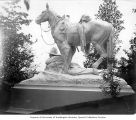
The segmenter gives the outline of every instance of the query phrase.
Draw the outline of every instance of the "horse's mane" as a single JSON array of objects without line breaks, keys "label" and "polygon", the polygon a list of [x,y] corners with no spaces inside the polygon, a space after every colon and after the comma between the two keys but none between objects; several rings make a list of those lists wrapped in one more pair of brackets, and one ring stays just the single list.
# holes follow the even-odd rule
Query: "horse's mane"
[{"label": "horse's mane", "polygon": [[62,18],[62,16],[58,15],[57,16],[58,18]]},{"label": "horse's mane", "polygon": [[64,17],[59,15],[55,12],[56,11],[51,10],[49,11],[52,12],[56,17],[60,19]]}]

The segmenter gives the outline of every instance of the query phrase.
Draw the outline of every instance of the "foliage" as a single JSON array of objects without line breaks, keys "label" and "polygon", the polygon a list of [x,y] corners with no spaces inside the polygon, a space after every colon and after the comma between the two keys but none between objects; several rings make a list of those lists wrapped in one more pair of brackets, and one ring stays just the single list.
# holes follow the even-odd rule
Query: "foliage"
[{"label": "foliage", "polygon": [[[103,0],[103,2],[99,7],[98,13],[94,16],[96,16],[96,19],[100,19],[104,21],[106,21],[112,24],[115,29],[114,34],[114,41],[115,41],[113,46],[114,50],[114,55],[116,54],[119,49],[119,47],[117,47],[117,43],[118,44],[122,41],[118,39],[119,35],[119,34],[124,27],[121,25],[125,22],[122,20],[121,19],[123,15],[118,9],[118,6],[117,6],[115,1],[111,0]],[[97,50],[91,49],[91,51],[90,49],[91,53],[88,57],[87,55],[87,59],[84,63],[84,66],[87,67],[91,67],[92,63],[93,65],[92,61],[93,62],[99,58],[99,56],[97,52],[95,51]],[[99,68],[103,68],[103,69],[107,68],[107,59],[105,59],[101,65],[100,64]]]},{"label": "foliage", "polygon": [[1,14],[0,15],[0,26],[2,29],[4,36],[5,36],[2,42],[3,50],[3,67],[2,71],[3,81],[5,81],[14,85],[16,83],[20,82],[20,81],[28,78],[30,74],[30,71],[34,73],[35,71],[35,69],[30,69],[31,63],[33,62],[33,58],[34,56],[31,49],[31,45],[34,43],[31,41],[31,37],[32,37],[30,34],[26,35],[24,33],[20,32],[21,28],[21,25],[30,25],[28,24],[32,21],[28,19],[27,18],[28,14],[23,12],[19,12],[20,8],[19,6],[10,4],[9,7],[10,8],[2,8],[4,9],[6,14],[5,15]]},{"label": "foliage", "polygon": [[[130,41],[130,46],[129,51],[124,50],[125,54],[127,55],[128,59],[127,59],[123,57],[121,59],[119,62],[120,67],[118,69],[118,74],[116,74],[120,77],[125,79],[128,84],[132,87],[135,92],[136,90],[136,73],[135,75],[136,71],[136,32],[134,32],[134,37],[131,39],[130,39],[129,43]],[[132,9],[132,12],[136,13],[136,9]]]},{"label": "foliage", "polygon": [[136,33],[134,38],[130,40],[130,45],[131,45],[129,50],[131,51],[129,52],[124,50],[126,54],[128,57],[128,59],[127,59],[123,57],[121,59],[119,62],[120,67],[119,68],[118,76],[124,78],[127,82],[128,84],[132,86],[132,87],[136,92],[136,86],[135,88],[136,84],[136,73],[135,75],[136,71]]},{"label": "foliage", "polygon": [[135,14],[136,13],[136,9],[133,8],[132,10]]},{"label": "foliage", "polygon": [[116,79],[113,77],[113,75],[114,74],[112,70],[109,74],[109,72],[104,72],[103,75],[104,84],[103,84],[99,87],[101,88],[103,93],[106,94],[108,94],[112,96],[113,97],[115,97],[119,95],[121,88],[120,84],[119,84],[118,80],[114,80]]}]

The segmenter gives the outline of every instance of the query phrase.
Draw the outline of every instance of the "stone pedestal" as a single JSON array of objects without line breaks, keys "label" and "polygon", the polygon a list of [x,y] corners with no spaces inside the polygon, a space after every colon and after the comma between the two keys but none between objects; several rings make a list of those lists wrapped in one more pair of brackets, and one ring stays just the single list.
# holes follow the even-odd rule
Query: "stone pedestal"
[{"label": "stone pedestal", "polygon": [[[106,99],[111,98],[111,96],[109,95],[105,95],[102,91],[100,87],[100,85],[104,82],[101,76],[95,75],[82,75],[74,76],[49,72],[42,72],[30,79],[23,81],[19,84],[15,86],[12,90],[11,104],[9,109],[7,112],[21,113],[25,114],[32,113],[37,111],[46,110],[57,107],[61,107],[71,105],[82,103],[90,101],[94,101]],[[121,85],[121,89],[120,93],[118,97],[129,95],[133,94],[134,92],[128,84],[122,79],[117,78],[117,79]]]}]

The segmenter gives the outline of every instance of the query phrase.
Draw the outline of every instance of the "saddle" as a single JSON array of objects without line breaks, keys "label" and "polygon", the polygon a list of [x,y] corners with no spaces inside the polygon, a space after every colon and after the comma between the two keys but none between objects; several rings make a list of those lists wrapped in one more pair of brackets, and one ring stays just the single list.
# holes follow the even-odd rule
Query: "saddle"
[{"label": "saddle", "polygon": [[63,18],[61,23],[61,27],[59,29],[62,33],[66,33],[66,30],[68,26],[69,20],[64,17],[66,16],[61,17]]},{"label": "saddle", "polygon": [[[86,43],[86,39],[84,29],[85,29],[83,24],[86,24],[84,23],[79,23],[76,25],[78,34],[79,34],[80,40],[81,51],[84,52],[85,52]],[[67,19],[63,19],[65,20],[62,20],[61,25],[59,29],[62,34],[66,34],[64,35],[66,36],[67,30],[67,29],[70,25],[69,26],[69,21]],[[64,37],[66,38],[68,37],[66,37]]]}]

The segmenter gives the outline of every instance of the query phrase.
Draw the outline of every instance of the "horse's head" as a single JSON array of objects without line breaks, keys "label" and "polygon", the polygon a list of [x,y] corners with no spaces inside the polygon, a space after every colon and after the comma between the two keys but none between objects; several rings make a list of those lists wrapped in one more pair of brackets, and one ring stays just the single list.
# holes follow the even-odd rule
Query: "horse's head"
[{"label": "horse's head", "polygon": [[50,5],[46,4],[46,10],[45,11],[41,11],[43,12],[37,17],[35,21],[37,24],[41,24],[43,22],[49,21],[49,6]]}]

